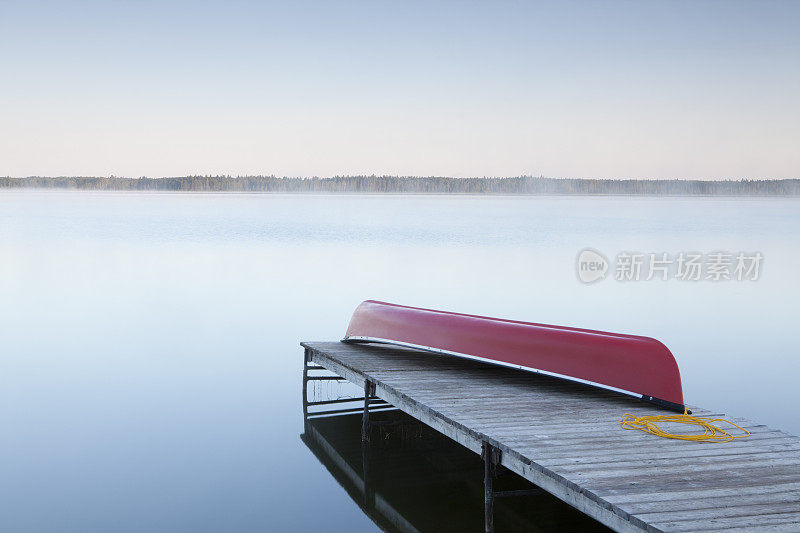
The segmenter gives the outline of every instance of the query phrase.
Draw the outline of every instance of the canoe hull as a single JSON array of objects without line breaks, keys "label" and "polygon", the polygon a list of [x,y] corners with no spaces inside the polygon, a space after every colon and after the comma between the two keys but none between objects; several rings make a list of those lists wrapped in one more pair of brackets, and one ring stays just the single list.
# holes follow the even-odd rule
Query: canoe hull
[{"label": "canoe hull", "polygon": [[666,346],[652,338],[591,330],[507,320],[404,306],[368,300],[358,306],[351,319],[344,342],[377,342],[406,346],[433,352],[466,357],[527,370],[538,370],[625,391],[670,408],[682,411],[684,404],[679,369],[673,356]]}]

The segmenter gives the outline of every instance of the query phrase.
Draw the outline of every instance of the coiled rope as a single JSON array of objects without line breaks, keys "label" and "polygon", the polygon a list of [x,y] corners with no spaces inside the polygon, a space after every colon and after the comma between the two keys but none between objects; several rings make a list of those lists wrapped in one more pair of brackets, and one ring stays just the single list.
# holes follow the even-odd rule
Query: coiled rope
[{"label": "coiled rope", "polygon": [[[725,419],[693,416],[688,414],[688,409],[685,409],[684,414],[674,415],[654,415],[637,417],[627,412],[619,422],[623,429],[630,430],[639,430],[656,435],[660,437],[699,442],[726,442],[750,436],[750,432],[738,425]],[[701,434],[676,434],[665,430],[659,425],[664,423],[677,423],[700,427],[705,431]],[[723,422],[744,432],[742,435],[735,435],[716,425],[717,422]]]}]

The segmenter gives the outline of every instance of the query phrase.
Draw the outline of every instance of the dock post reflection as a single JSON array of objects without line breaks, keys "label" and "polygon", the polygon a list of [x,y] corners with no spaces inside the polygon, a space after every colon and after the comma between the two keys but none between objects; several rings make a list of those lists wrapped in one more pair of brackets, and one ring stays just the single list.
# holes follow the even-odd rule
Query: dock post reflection
[{"label": "dock post reflection", "polygon": [[500,451],[484,441],[482,444],[482,457],[484,465],[484,525],[486,533],[494,533],[494,496],[493,481],[497,474],[497,466],[500,462],[499,457]]},{"label": "dock post reflection", "polygon": [[375,384],[365,379],[364,386],[364,406],[362,418],[361,444],[362,452],[362,468],[364,488],[365,505],[369,508],[374,508],[375,504],[375,493],[370,482],[370,413],[369,409],[371,400],[375,394]]}]

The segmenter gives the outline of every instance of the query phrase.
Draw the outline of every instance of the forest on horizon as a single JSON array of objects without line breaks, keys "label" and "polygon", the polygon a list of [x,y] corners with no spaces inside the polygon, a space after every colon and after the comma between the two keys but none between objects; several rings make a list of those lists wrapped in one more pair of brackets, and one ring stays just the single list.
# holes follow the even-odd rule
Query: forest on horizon
[{"label": "forest on horizon", "polygon": [[126,191],[266,192],[307,193],[417,193],[440,194],[518,194],[522,195],[555,194],[676,195],[793,196],[800,196],[800,179],[738,180],[694,180],[552,178],[527,176],[499,178],[411,177],[405,176],[336,176],[328,178],[308,178],[261,176],[197,176],[155,178],[89,177],[28,177],[22,178],[0,177],[0,188],[27,188]]}]

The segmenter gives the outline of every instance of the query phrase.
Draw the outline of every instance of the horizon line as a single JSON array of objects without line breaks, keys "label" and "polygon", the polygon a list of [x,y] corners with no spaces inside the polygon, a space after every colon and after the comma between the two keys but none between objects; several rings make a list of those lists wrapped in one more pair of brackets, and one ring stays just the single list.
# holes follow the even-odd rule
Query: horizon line
[{"label": "horizon line", "polygon": [[0,179],[22,180],[31,179],[98,179],[121,180],[153,180],[191,178],[220,178],[229,179],[252,178],[262,178],[286,180],[324,180],[364,178],[423,179],[478,180],[512,180],[527,179],[569,181],[641,181],[664,182],[674,181],[683,182],[745,182],[768,181],[798,181],[800,177],[788,178],[765,177],[751,178],[742,177],[738,178],[689,178],[617,177],[613,178],[601,177],[558,177],[523,174],[512,176],[459,176],[425,175],[379,174],[339,174],[327,176],[309,175],[286,175],[280,176],[273,174],[193,174],[152,176],[120,176],[112,174],[107,176],[95,175],[58,175],[0,176]]}]

